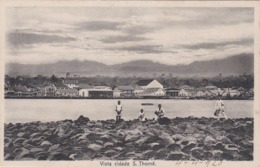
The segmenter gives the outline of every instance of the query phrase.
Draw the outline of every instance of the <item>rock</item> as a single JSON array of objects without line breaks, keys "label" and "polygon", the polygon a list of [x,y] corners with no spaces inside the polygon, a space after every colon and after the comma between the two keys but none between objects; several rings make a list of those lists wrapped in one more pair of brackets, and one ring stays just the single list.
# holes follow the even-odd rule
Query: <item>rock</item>
[{"label": "rock", "polygon": [[[25,148],[21,148],[19,151],[18,155],[18,159],[24,158],[23,157],[23,156],[30,153],[30,151],[29,150]],[[16,150],[15,152],[17,152]]]},{"label": "rock", "polygon": [[107,142],[104,144],[104,148],[111,147],[113,147],[113,143],[109,142]]},{"label": "rock", "polygon": [[153,157],[155,158],[153,159],[162,160],[166,159],[167,155],[168,156],[169,153],[170,152],[164,149],[161,149],[159,150],[155,153]]},{"label": "rock", "polygon": [[103,145],[103,141],[99,140],[96,140],[95,143],[102,145]]},{"label": "rock", "polygon": [[38,160],[47,160],[47,159],[49,155],[48,153],[44,152],[39,152],[35,154],[35,156],[37,159]]},{"label": "rock", "polygon": [[105,155],[109,157],[110,157],[116,154],[117,152],[114,150],[108,150],[104,152]]},{"label": "rock", "polygon": [[192,143],[188,145],[183,147],[183,149],[181,151],[185,153],[189,153],[188,154],[191,152],[191,148],[192,149],[197,145],[193,143]]},{"label": "rock", "polygon": [[48,152],[51,152],[58,149],[60,146],[60,144],[56,144],[52,145],[49,149]]},{"label": "rock", "polygon": [[43,148],[39,148],[35,147],[37,148],[33,148],[29,151],[33,153],[44,151],[43,150]]},{"label": "rock", "polygon": [[178,144],[172,143],[174,144],[170,144],[167,148],[172,151],[179,151],[181,148],[182,147]]},{"label": "rock", "polygon": [[41,146],[47,145],[51,145],[53,144],[48,141],[43,141],[41,144]]},{"label": "rock", "polygon": [[129,134],[125,137],[125,141],[128,142],[133,142],[139,139],[140,137],[140,135],[138,134]]},{"label": "rock", "polygon": [[171,120],[170,119],[166,117],[161,117],[163,118],[158,119],[158,123],[161,125],[167,125],[171,124]]},{"label": "rock", "polygon": [[104,141],[110,141],[111,139],[112,138],[108,135],[107,134],[100,136],[100,139]]},{"label": "rock", "polygon": [[225,150],[225,146],[221,143],[218,143],[212,147],[214,148],[212,149],[216,150],[220,150],[224,151]]},{"label": "rock", "polygon": [[204,144],[207,145],[212,145],[216,143],[217,142],[216,139],[212,138],[214,137],[208,136],[204,139]]},{"label": "rock", "polygon": [[23,142],[25,142],[23,141],[27,139],[24,138],[16,138],[18,139],[14,140],[13,144],[18,145],[19,145]]},{"label": "rock", "polygon": [[31,133],[30,138],[33,138],[38,136],[42,134],[38,132],[36,132],[32,134]]},{"label": "rock", "polygon": [[75,123],[79,125],[86,124],[90,121],[90,119],[81,115],[75,122]]},{"label": "rock", "polygon": [[73,159],[69,158],[70,157],[65,154],[61,153],[57,153],[57,154],[52,155],[49,157],[47,158],[50,160],[71,160]]},{"label": "rock", "polygon": [[234,160],[233,157],[234,156],[230,153],[225,153],[221,154],[220,160],[221,159],[222,160]]},{"label": "rock", "polygon": [[69,157],[70,159],[75,160],[75,156],[78,154],[71,154]]},{"label": "rock", "polygon": [[98,151],[103,147],[101,145],[95,144],[91,144],[87,147],[90,149],[94,151]]},{"label": "rock", "polygon": [[103,126],[104,125],[100,122],[96,122],[95,126],[99,128],[102,128]]},{"label": "rock", "polygon": [[224,136],[217,136],[217,138],[216,139],[220,142],[224,144],[231,144],[232,143],[230,139]]},{"label": "rock", "polygon": [[142,159],[144,160],[148,160],[152,158],[155,153],[154,150],[148,150],[144,152],[143,151]]},{"label": "rock", "polygon": [[120,147],[116,147],[113,149],[120,151],[121,151],[125,148]]},{"label": "rock", "polygon": [[198,160],[204,160],[205,158],[204,151],[202,149],[198,148],[195,148],[191,150],[191,152],[192,156]]},{"label": "rock", "polygon": [[[180,143],[180,144],[185,145],[186,145],[190,142],[188,141],[183,141],[181,142]],[[178,141],[177,145],[179,143]]]},{"label": "rock", "polygon": [[24,132],[20,132],[16,135],[19,137],[22,137],[26,134]]},{"label": "rock", "polygon": [[169,160],[181,160],[186,156],[184,154],[177,152],[172,152],[174,153],[170,153],[166,159]]},{"label": "rock", "polygon": [[238,147],[236,145],[228,144],[229,145],[225,145],[225,149],[229,151],[239,151]]},{"label": "rock", "polygon": [[154,150],[158,150],[162,148],[163,146],[159,143],[156,142],[148,144],[150,147],[151,148]]}]

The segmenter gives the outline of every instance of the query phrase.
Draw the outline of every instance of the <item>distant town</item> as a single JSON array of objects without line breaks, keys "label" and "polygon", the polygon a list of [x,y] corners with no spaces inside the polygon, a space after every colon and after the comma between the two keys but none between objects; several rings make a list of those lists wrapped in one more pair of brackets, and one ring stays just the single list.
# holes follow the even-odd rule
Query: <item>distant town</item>
[{"label": "distant town", "polygon": [[86,77],[72,76],[69,72],[63,77],[58,77],[54,75],[50,76],[44,76],[40,75],[36,76],[13,76],[5,75],[4,91],[5,98],[87,98],[114,98],[116,99],[125,98],[129,99],[134,98],[152,98],[175,99],[215,99],[219,97],[223,99],[254,99],[254,91],[253,86],[254,80],[253,75],[249,75],[245,74],[237,76],[223,76],[220,73],[218,76],[210,78],[178,78],[170,75],[151,78],[131,77],[104,77],[100,76],[92,77]]}]

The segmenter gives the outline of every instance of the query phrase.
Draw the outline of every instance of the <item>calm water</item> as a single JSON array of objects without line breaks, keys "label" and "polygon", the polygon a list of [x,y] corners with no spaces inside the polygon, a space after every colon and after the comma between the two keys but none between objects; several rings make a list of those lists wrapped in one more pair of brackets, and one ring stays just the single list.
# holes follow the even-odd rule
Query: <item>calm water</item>
[{"label": "calm water", "polygon": [[[75,119],[82,115],[89,117],[92,120],[114,119],[115,115],[115,106],[118,100],[112,99],[103,100],[69,99],[5,99],[5,122],[17,122],[40,121],[53,121],[67,119]],[[129,100],[121,100],[123,107],[123,120],[136,119],[141,108],[143,108],[145,112],[145,116],[150,119],[154,117],[154,112],[157,108],[158,103],[162,105],[166,112],[166,116],[170,118],[179,117],[186,117],[190,116],[201,117],[213,117],[215,101],[205,100],[177,100],[139,99]],[[249,117],[253,117],[253,101],[247,100],[240,101],[238,100],[232,100],[228,101],[224,101],[225,105],[225,110],[228,117],[232,118]],[[155,105],[149,106],[142,106],[141,103],[152,103]]]}]

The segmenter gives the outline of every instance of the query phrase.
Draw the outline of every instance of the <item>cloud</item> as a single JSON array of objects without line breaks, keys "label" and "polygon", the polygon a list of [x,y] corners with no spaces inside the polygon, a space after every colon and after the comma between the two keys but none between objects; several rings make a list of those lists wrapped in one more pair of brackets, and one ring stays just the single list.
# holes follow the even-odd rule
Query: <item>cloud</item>
[{"label": "cloud", "polygon": [[243,38],[245,39],[241,39],[230,41],[221,42],[217,43],[218,42],[214,43],[206,42],[208,43],[202,43],[186,45],[179,45],[179,47],[180,47],[193,50],[194,49],[214,49],[228,46],[229,45],[238,45],[249,46],[253,45],[253,41],[254,42],[252,38]]},{"label": "cloud", "polygon": [[139,36],[123,35],[119,35],[115,36],[108,36],[100,40],[105,43],[118,43],[122,42],[137,41],[141,41],[148,40],[148,38],[141,37]]},{"label": "cloud", "polygon": [[64,43],[72,41],[75,41],[76,39],[72,37],[61,36],[55,35],[36,34],[32,33],[16,32],[15,32],[11,32],[7,34],[7,40],[10,45],[16,48],[17,46],[18,48],[21,46],[33,44],[46,43]]},{"label": "cloud", "polygon": [[123,24],[121,22],[113,21],[87,21],[85,22],[81,22],[76,24],[76,27],[79,29],[86,31],[92,31],[109,30],[115,30],[119,28],[117,27]]},{"label": "cloud", "polygon": [[174,51],[165,50],[162,45],[135,45],[133,46],[128,46],[116,47],[112,49],[114,50],[118,50],[131,52],[135,52],[141,54],[148,54],[153,53],[151,54],[162,53],[178,53]]}]

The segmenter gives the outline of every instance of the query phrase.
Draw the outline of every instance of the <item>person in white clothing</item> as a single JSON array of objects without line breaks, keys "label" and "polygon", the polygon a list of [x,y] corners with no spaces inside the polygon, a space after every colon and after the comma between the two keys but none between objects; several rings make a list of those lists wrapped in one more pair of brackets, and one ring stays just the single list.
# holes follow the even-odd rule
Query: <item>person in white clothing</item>
[{"label": "person in white clothing", "polygon": [[116,119],[116,123],[119,123],[121,119],[123,109],[122,108],[121,102],[119,100],[118,103],[116,106],[115,112],[116,111],[117,112]]},{"label": "person in white clothing", "polygon": [[144,122],[145,121],[145,117],[144,110],[142,108],[139,113],[139,121]]},{"label": "person in white clothing", "polygon": [[165,111],[160,103],[158,106],[158,111],[155,111],[155,116],[156,114],[155,119],[156,120],[157,120],[163,117],[165,113]]},{"label": "person in white clothing", "polygon": [[217,116],[218,120],[220,119],[220,115],[222,115],[226,120],[227,118],[227,117],[224,110],[224,103],[219,96],[219,99],[216,101],[215,106],[215,111],[214,115]]}]

